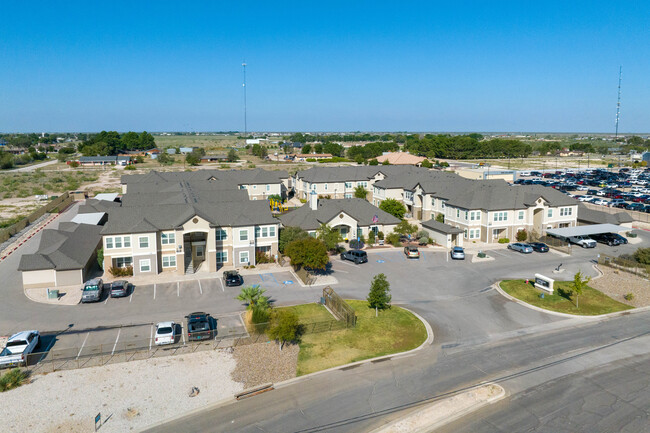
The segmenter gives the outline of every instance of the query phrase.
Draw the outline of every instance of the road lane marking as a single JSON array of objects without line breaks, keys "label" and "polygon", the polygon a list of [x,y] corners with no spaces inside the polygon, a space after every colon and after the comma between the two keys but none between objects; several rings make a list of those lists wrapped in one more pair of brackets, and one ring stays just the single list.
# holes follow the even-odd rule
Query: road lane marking
[{"label": "road lane marking", "polygon": [[84,347],[88,337],[90,333],[88,332],[84,340],[80,349],[76,358],[77,359],[78,359]]},{"label": "road lane marking", "polygon": [[154,326],[152,323],[151,327],[150,340],[149,349],[150,351],[152,347],[153,337],[153,330]]},{"label": "road lane marking", "polygon": [[223,292],[225,292],[225,289],[222,281],[220,280],[222,279],[218,279],[219,282],[221,286]]},{"label": "road lane marking", "polygon": [[106,305],[108,301],[109,297],[110,299],[110,294],[106,299],[104,303]]},{"label": "road lane marking", "polygon": [[121,331],[121,327],[118,331],[118,333],[114,344],[113,349],[111,353],[111,355],[113,355],[116,349],[116,348],[119,338]]},{"label": "road lane marking", "polygon": [[153,298],[155,301],[156,291],[156,285],[154,282],[154,289]]},{"label": "road lane marking", "polygon": [[203,295],[202,288],[200,280],[196,280],[198,281],[198,283],[201,295],[202,293]]},{"label": "road lane marking", "polygon": [[136,287],[132,287],[131,290],[131,294],[129,298],[129,303],[131,303],[135,288]]},{"label": "road lane marking", "polygon": [[177,296],[180,297],[180,282],[177,282]]},{"label": "road lane marking", "polygon": [[184,332],[185,331],[181,330],[182,340],[184,346],[185,344],[185,339]]}]

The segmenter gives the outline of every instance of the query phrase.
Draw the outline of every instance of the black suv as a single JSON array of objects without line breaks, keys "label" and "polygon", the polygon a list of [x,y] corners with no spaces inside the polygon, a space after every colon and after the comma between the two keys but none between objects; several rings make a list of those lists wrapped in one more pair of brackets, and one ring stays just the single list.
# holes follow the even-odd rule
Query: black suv
[{"label": "black suv", "polygon": [[609,233],[602,233],[600,234],[594,234],[590,235],[590,237],[600,243],[606,244],[610,246],[617,246],[621,244],[622,244],[621,240],[615,237],[614,236],[613,234]]},{"label": "black suv", "polygon": [[365,251],[355,250],[350,250],[341,254],[341,260],[349,260],[355,262],[355,264],[365,263],[369,262],[368,261],[367,253]]},{"label": "black suv", "polygon": [[243,284],[243,278],[237,271],[233,270],[231,271],[225,271],[223,275],[223,279],[225,286],[238,286]]},{"label": "black suv", "polygon": [[188,340],[193,341],[208,340],[214,338],[216,334],[215,327],[215,319],[210,316],[210,314],[202,312],[195,312],[186,316],[187,320],[187,326]]}]

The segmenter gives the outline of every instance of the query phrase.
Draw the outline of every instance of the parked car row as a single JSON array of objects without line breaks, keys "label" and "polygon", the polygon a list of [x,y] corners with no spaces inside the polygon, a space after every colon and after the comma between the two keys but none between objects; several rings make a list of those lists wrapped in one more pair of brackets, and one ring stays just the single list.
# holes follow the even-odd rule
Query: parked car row
[{"label": "parked car row", "polygon": [[[186,316],[187,321],[186,325],[188,341],[201,341],[214,339],[217,335],[216,319],[212,317],[209,313],[201,312],[195,312]],[[176,327],[180,325],[172,321],[159,322],[156,326],[156,331],[154,337],[154,343],[159,346],[172,344],[176,343],[177,337]]]},{"label": "parked car row", "polygon": [[101,278],[95,278],[86,282],[83,287],[81,301],[82,303],[99,302],[106,291],[111,298],[125,297],[132,293],[133,289],[133,285],[125,280],[117,280],[111,283],[104,283]]}]

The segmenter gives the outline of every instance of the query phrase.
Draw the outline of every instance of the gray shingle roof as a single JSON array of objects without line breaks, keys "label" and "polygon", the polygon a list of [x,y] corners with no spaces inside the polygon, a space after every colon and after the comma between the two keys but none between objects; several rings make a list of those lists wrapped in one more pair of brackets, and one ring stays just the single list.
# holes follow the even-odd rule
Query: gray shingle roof
[{"label": "gray shingle roof", "polygon": [[463,230],[444,223],[439,222],[433,219],[426,221],[422,222],[422,226],[431,229],[431,230],[445,234],[459,234],[464,232]]},{"label": "gray shingle roof", "polygon": [[[305,230],[314,230],[319,228],[322,223],[328,223],[340,213],[343,212],[355,219],[358,225],[362,227],[378,224],[382,225],[389,224],[398,224],[400,220],[384,211],[379,209],[363,199],[353,198],[348,199],[323,199],[318,201],[318,208],[314,211],[306,204],[295,210],[282,215],[279,218],[284,226],[294,226],[302,228]],[[379,218],[376,224],[372,220],[375,215]]]},{"label": "gray shingle roof", "polygon": [[[122,207],[135,206],[145,206],[169,204],[179,204],[214,203],[243,202],[248,201],[248,195],[245,190],[237,189],[198,189],[192,188],[193,184],[185,183],[181,183],[186,185],[178,191],[131,192],[124,195],[122,199]],[[166,189],[163,184],[161,189]],[[141,185],[152,185],[147,183]]]},{"label": "gray shingle roof", "polygon": [[378,173],[383,173],[387,178],[396,177],[408,178],[412,176],[416,173],[424,175],[424,173],[433,173],[434,171],[424,168],[409,166],[392,166],[358,166],[336,167],[321,167],[317,166],[304,170],[298,171],[295,175],[297,179],[312,183],[355,181],[367,181],[372,178]]},{"label": "gray shingle roof", "polygon": [[25,271],[51,269],[60,270],[68,270],[81,269],[85,267],[89,259],[98,247],[101,239],[101,226],[64,222],[59,224],[59,228],[43,230],[37,252],[33,254],[25,254],[21,258],[18,270]]},{"label": "gray shingle roof", "polygon": [[127,184],[127,191],[130,191],[131,185],[139,183],[164,182],[179,182],[183,181],[192,182],[201,182],[210,181],[227,185],[236,186],[244,184],[269,184],[281,182],[289,177],[287,170],[282,170],[272,171],[260,169],[253,169],[251,170],[199,170],[188,172],[163,172],[151,171],[145,174],[139,175],[122,175],[121,180],[122,184]]},{"label": "gray shingle roof", "polygon": [[634,220],[629,213],[623,211],[612,214],[602,211],[591,209],[582,203],[578,204],[578,215],[577,217],[578,221],[593,224],[615,224],[615,225],[632,222]]}]

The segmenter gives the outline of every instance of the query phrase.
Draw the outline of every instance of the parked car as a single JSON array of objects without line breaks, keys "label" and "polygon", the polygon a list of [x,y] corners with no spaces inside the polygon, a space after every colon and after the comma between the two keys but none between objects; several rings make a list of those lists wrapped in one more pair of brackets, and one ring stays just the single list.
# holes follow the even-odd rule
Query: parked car
[{"label": "parked car", "polygon": [[577,236],[573,236],[568,238],[569,242],[580,246],[583,248],[595,248],[597,243],[596,242],[596,241],[586,236],[579,235]]},{"label": "parked car", "polygon": [[454,247],[453,247],[450,253],[452,259],[464,260],[465,259],[465,255],[464,250],[462,247],[456,246]]},{"label": "parked car", "polygon": [[355,264],[365,263],[369,262],[368,261],[367,253],[365,251],[357,250],[349,250],[341,254],[341,260],[349,260],[355,262]]},{"label": "parked car", "polygon": [[608,205],[608,201],[603,199],[596,199],[591,202],[597,205],[607,206]]},{"label": "parked car", "polygon": [[19,332],[13,335],[9,338],[4,349],[0,353],[0,368],[19,366],[27,366],[28,355],[32,353],[38,345],[40,336],[39,331],[33,330]]},{"label": "parked car", "polygon": [[607,235],[611,236],[611,237],[620,241],[622,245],[623,244],[628,244],[628,239],[625,237],[617,233],[608,233]]},{"label": "parked car", "polygon": [[225,271],[223,275],[223,279],[225,286],[229,287],[232,286],[238,286],[243,284],[243,277],[235,270],[231,270],[233,271]]},{"label": "parked car", "polygon": [[82,292],[83,290],[81,301],[83,303],[92,302],[96,302],[100,301],[103,293],[104,287],[102,278],[95,278],[86,282],[83,287]]},{"label": "parked car", "polygon": [[603,233],[599,234],[596,234],[590,235],[590,238],[600,243],[606,244],[610,246],[617,246],[621,244],[622,242],[618,239],[611,236],[611,234],[607,233]]},{"label": "parked car", "polygon": [[418,248],[414,246],[408,246],[404,247],[404,252],[407,258],[419,258],[420,254]]},{"label": "parked car", "polygon": [[639,211],[643,210],[645,206],[643,204],[639,203],[631,203],[626,206],[627,211],[628,210]]},{"label": "parked car", "polygon": [[187,325],[188,341],[196,341],[212,339],[216,335],[214,323],[214,319],[208,313],[200,312],[195,312],[186,316],[187,320]]},{"label": "parked car", "polygon": [[507,248],[512,250],[527,254],[533,252],[533,248],[529,245],[525,243],[521,243],[517,242],[518,243],[513,243],[509,244]]},{"label": "parked car", "polygon": [[166,322],[161,322],[156,325],[156,330],[155,334],[154,341],[156,345],[164,345],[171,344],[175,343],[175,330],[176,324],[170,320]]},{"label": "parked car", "polygon": [[534,251],[539,252],[543,252],[541,253],[547,252],[549,251],[549,247],[544,243],[540,242],[530,242],[529,244],[533,249]]},{"label": "parked car", "polygon": [[110,283],[110,289],[109,293],[111,298],[119,297],[123,297],[128,296],[132,287],[130,283],[125,280],[118,280]]}]

